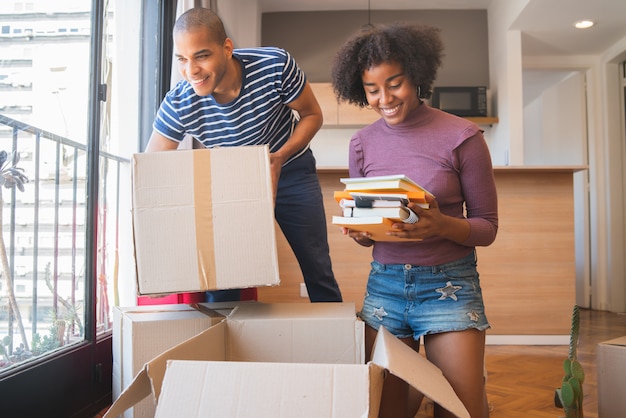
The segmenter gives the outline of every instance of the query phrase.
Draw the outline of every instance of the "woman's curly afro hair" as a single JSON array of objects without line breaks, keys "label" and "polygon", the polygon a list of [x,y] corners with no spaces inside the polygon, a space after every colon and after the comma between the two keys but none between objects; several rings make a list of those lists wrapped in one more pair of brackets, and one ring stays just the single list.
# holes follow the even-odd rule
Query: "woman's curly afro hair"
[{"label": "woman's curly afro hair", "polygon": [[431,89],[443,56],[443,45],[439,35],[441,31],[435,27],[398,22],[390,25],[367,25],[349,39],[335,54],[331,73],[333,89],[339,100],[348,102],[363,107],[368,104],[366,98],[361,78],[364,71],[374,66],[387,62],[399,63],[403,68],[408,79],[419,89],[421,98],[430,98]]}]

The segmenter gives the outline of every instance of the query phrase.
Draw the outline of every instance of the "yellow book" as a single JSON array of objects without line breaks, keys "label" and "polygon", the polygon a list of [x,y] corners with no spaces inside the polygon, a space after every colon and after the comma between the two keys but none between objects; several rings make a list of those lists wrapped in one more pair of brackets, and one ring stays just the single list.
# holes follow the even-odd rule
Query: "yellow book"
[{"label": "yellow book", "polygon": [[407,192],[422,193],[422,199],[425,194],[431,194],[425,189],[416,183],[405,175],[400,174],[398,175],[378,176],[366,177],[359,177],[341,178],[340,180],[345,186],[345,190],[349,191],[390,192]]}]

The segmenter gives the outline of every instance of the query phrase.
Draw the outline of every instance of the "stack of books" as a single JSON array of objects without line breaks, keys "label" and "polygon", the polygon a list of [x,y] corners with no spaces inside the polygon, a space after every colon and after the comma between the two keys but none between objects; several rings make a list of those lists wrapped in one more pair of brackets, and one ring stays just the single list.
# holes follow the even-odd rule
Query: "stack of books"
[{"label": "stack of books", "polygon": [[333,216],[332,223],[352,230],[369,232],[375,241],[404,241],[412,239],[389,236],[385,233],[391,229],[392,225],[397,222],[414,223],[418,221],[418,216],[406,206],[411,202],[418,203],[421,207],[428,208],[426,195],[431,193],[404,175],[383,176],[352,178],[343,178],[339,180],[345,185],[345,189],[334,193],[334,197],[342,209],[344,216]]}]

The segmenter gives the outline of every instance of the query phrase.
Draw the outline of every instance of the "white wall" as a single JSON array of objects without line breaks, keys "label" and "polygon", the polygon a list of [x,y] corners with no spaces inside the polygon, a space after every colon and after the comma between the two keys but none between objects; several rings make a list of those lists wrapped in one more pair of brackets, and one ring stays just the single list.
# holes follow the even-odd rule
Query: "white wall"
[{"label": "white wall", "polygon": [[604,146],[596,161],[597,171],[602,171],[600,177],[604,180],[606,205],[600,206],[598,212],[599,218],[604,219],[602,225],[606,232],[606,259],[607,269],[605,275],[592,282],[598,290],[593,295],[593,301],[608,310],[619,312],[626,312],[626,257],[624,257],[626,246],[626,141],[624,134],[625,113],[624,106],[625,94],[621,86],[620,63],[626,61],[626,38],[623,38],[606,51],[601,58],[602,66],[599,75],[604,95],[603,105],[598,109],[603,113],[597,119],[601,125],[598,130],[604,133],[602,140]]},{"label": "white wall", "polygon": [[255,47],[260,45],[261,35],[261,12],[258,4],[258,0],[218,0],[217,5],[217,12],[224,23],[228,36],[232,38],[236,48]]},{"label": "white wall", "polygon": [[526,165],[587,165],[586,150],[587,145],[586,124],[585,84],[584,73],[567,71],[545,71],[525,70],[523,74],[524,110],[523,114],[524,126],[523,144],[524,148],[524,161]]},{"label": "white wall", "polygon": [[[568,70],[583,71],[586,76],[588,155],[589,166],[588,177],[589,227],[587,244],[589,261],[587,269],[588,283],[577,283],[577,290],[588,288],[585,292],[577,291],[577,302],[582,306],[589,306],[595,309],[617,312],[626,312],[626,260],[624,256],[626,228],[624,199],[626,195],[624,175],[625,160],[622,103],[624,99],[620,84],[618,63],[626,60],[626,37],[615,44],[600,56],[576,56],[524,57],[524,68],[539,70]],[[583,294],[584,300],[578,299]]]},{"label": "white wall", "polygon": [[491,134],[487,139],[491,152],[494,165],[524,165],[523,130],[522,72],[521,60],[522,56],[521,33],[509,29],[515,19],[528,2],[527,0],[509,0],[505,1],[492,1],[488,9],[489,34],[490,78],[491,93],[493,97],[493,105],[494,115],[498,116],[500,122],[493,127]]}]

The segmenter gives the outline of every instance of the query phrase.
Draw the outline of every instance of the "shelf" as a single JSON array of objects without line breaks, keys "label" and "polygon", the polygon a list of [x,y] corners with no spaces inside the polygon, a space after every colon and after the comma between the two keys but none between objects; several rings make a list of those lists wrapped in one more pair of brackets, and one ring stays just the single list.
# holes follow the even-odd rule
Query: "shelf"
[{"label": "shelf", "polygon": [[475,123],[479,125],[492,125],[498,123],[499,119],[496,117],[466,117],[464,118]]}]

